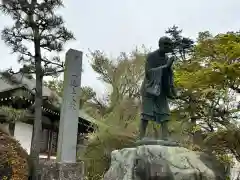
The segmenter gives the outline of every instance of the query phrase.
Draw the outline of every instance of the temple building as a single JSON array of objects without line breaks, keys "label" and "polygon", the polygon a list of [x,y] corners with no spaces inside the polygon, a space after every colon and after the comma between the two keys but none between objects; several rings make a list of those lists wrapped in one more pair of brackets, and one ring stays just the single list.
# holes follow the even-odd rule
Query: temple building
[{"label": "temple building", "polygon": [[[24,110],[25,114],[24,118],[19,121],[8,121],[8,115],[4,111],[0,111],[0,123],[7,125],[10,132],[21,144],[27,151],[29,154],[31,145],[33,128],[34,116],[34,106],[35,84],[35,79],[27,76],[20,73],[15,74],[7,72],[2,72],[0,75],[0,107],[9,107],[20,110]],[[41,151],[41,155],[48,158],[56,156],[57,148],[58,129],[59,125],[60,117],[60,104],[62,100],[55,92],[44,86],[43,89],[43,103],[42,110],[43,114],[42,121],[42,130]],[[97,124],[95,120],[88,115],[82,110],[79,111],[78,136],[78,144],[81,144],[84,136],[88,133],[93,131]]]}]

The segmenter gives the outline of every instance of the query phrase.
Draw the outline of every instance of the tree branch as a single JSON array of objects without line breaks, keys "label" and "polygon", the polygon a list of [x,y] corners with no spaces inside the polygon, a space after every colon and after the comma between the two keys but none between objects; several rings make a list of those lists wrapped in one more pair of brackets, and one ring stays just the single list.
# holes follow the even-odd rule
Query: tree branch
[{"label": "tree branch", "polygon": [[44,59],[42,59],[42,63],[43,62],[47,64],[50,64],[58,66],[63,68],[64,67],[64,63],[62,62],[63,63],[58,63]]},{"label": "tree branch", "polygon": [[60,70],[52,72],[48,72],[44,73],[44,76],[52,76],[56,74],[64,72],[64,69]]}]

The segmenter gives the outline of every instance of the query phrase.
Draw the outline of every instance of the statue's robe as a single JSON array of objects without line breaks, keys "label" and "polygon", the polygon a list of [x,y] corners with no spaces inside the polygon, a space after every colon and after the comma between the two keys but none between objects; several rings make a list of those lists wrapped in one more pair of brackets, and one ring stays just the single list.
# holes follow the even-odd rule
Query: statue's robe
[{"label": "statue's robe", "polygon": [[[157,122],[158,123],[162,123],[162,122],[170,120],[170,110],[168,102],[168,97],[172,97],[173,87],[173,72],[171,68],[172,67],[160,68],[154,71],[153,68],[155,68],[160,67],[166,65],[168,61],[169,60],[167,56],[160,55],[158,50],[149,54],[147,57],[145,65],[145,77],[141,87],[142,105],[142,120],[152,120]],[[155,88],[158,87],[159,94],[149,94],[149,89],[151,92],[151,88]]]}]

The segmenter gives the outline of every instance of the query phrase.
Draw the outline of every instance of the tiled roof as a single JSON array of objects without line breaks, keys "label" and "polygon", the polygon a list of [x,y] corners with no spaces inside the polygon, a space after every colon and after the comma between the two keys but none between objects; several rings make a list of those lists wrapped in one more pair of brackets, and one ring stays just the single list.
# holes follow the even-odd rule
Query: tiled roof
[{"label": "tiled roof", "polygon": [[9,83],[5,80],[1,74],[0,75],[0,92],[3,92],[4,91],[13,89],[19,85],[13,85]]},{"label": "tiled roof", "polygon": [[[2,74],[0,72],[0,92],[17,88],[21,87],[25,87],[26,88],[33,93],[35,93],[34,88],[35,90],[35,80],[34,78],[30,79],[20,73],[16,74],[15,74],[11,77],[15,79],[13,80],[17,82],[20,84],[17,84],[11,83],[11,80],[6,80],[8,79],[4,78]],[[60,108],[61,104],[62,98],[58,96],[55,92],[49,89],[48,87],[44,86],[43,87],[43,96],[50,97],[53,95],[57,98],[56,102],[52,104],[57,108]],[[82,110],[80,110],[79,113],[79,117],[88,121],[92,123],[97,124],[96,121]]]},{"label": "tiled roof", "polygon": [[106,124],[100,121],[96,120],[90,116],[84,111],[83,110],[79,110],[79,117],[90,122],[90,123],[94,124],[98,126],[100,125],[106,127],[108,127]]}]

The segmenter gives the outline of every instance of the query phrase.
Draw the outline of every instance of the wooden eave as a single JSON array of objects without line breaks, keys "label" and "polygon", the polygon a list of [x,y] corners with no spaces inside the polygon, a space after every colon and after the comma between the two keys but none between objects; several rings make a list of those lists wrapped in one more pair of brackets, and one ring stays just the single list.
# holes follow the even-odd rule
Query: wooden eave
[{"label": "wooden eave", "polygon": [[[2,82],[4,87],[2,89],[0,88],[0,102],[2,101],[1,100],[6,101],[10,101],[14,99],[14,93],[20,90],[26,91],[31,96],[25,97],[18,97],[16,98],[21,98],[24,100],[29,101],[30,105],[29,104],[29,109],[34,103],[34,97],[35,95],[33,89],[29,89],[29,88],[33,88],[33,83],[28,81],[28,82],[24,84],[24,81],[22,84],[18,84],[11,82],[11,80],[5,77],[0,79],[4,80]],[[52,121],[59,122],[60,118],[60,103],[62,99],[59,97],[57,97],[59,101],[57,102],[53,102],[53,104],[50,100],[49,101],[51,92],[54,94],[54,92],[49,89],[45,87],[46,93],[42,93],[48,95],[43,97],[43,104],[42,108],[45,115],[53,118],[55,119],[51,119]],[[79,113],[79,122],[80,126],[81,124],[91,129],[95,126],[101,125],[103,124],[95,120],[84,112],[85,111],[80,110]],[[27,78],[25,77],[21,75],[23,79]],[[33,81],[33,78],[28,80]],[[31,97],[30,99],[27,97]],[[1,87],[1,82],[0,85]]]}]

